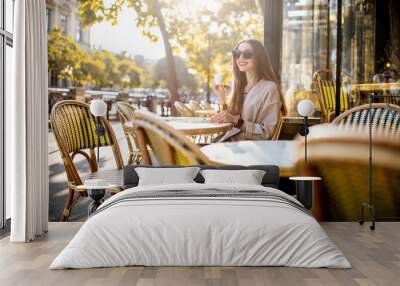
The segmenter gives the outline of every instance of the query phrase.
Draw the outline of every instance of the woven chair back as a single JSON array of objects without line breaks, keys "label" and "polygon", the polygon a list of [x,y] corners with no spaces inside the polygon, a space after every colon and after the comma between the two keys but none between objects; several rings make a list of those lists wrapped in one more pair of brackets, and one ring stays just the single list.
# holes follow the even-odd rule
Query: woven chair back
[{"label": "woven chair back", "polygon": [[[96,122],[95,117],[91,114],[90,109],[88,104],[72,100],[67,100],[56,103],[51,111],[50,121],[56,141],[62,156],[68,177],[72,183],[81,184],[81,180],[73,164],[73,159],[75,155],[80,154],[88,160],[91,171],[97,171],[97,164],[94,149],[98,146],[103,147],[108,146],[112,146],[118,170],[123,167],[123,163],[118,143],[113,130],[110,124],[104,117],[100,118],[99,122],[104,129],[104,134],[100,136],[97,135],[96,128]],[[90,150],[90,155],[85,152],[86,148]]]},{"label": "woven chair back", "polygon": [[197,101],[191,100],[189,103],[190,108],[194,111],[200,110],[202,109],[200,104]]},{"label": "woven chair back", "polygon": [[370,106],[369,104],[364,105],[353,108],[342,114],[333,120],[332,123],[355,132],[361,132],[370,126],[370,116],[372,119],[372,125],[374,136],[387,136],[400,138],[400,106],[382,103],[375,103]]},{"label": "woven chair back", "polygon": [[393,93],[388,93],[388,92],[384,94],[383,101],[385,103],[393,104],[398,105],[400,105],[400,91],[398,90],[396,91],[391,92]]},{"label": "woven chair back", "polygon": [[213,109],[210,103],[205,101],[201,103],[201,108],[204,110],[213,110]]},{"label": "woven chair back", "polygon": [[194,115],[192,111],[183,103],[179,101],[175,101],[174,105],[178,113],[181,117],[193,117]]},{"label": "woven chair back", "polygon": [[121,123],[124,124],[129,121],[132,121],[134,117],[134,112],[135,110],[133,106],[127,102],[120,101],[118,102],[117,103],[117,107],[119,114]]},{"label": "woven chair back", "polygon": [[[314,73],[313,80],[313,85],[317,95],[321,108],[322,115],[325,122],[329,122],[331,114],[335,111],[336,107],[336,84],[333,80],[332,81],[328,75],[324,80],[322,74],[329,74],[332,72],[327,70],[322,70]],[[341,89],[340,94],[340,112],[344,112],[350,108],[350,103],[349,94],[345,93],[343,89]]]},{"label": "woven chair back", "polygon": [[280,135],[283,125],[283,118],[281,115],[275,127],[274,133],[273,134],[271,138],[271,140],[279,140]]},{"label": "woven chair back", "polygon": [[126,102],[117,102],[118,116],[123,128],[128,147],[129,153],[128,162],[128,166],[134,163],[139,164],[141,159],[141,154],[137,147],[137,142],[135,134],[130,131],[125,125],[128,122],[133,122],[135,109],[130,103]]},{"label": "woven chair back", "polygon": [[[137,110],[135,113],[134,123],[136,128],[135,131],[140,151],[142,152],[143,160],[144,164],[156,165],[157,163],[161,165],[179,165],[183,166],[188,165],[202,164],[207,165],[214,165],[201,151],[198,146],[191,142],[183,133],[169,125],[159,117],[153,113],[147,111]],[[149,152],[149,146],[157,162],[151,156]]]},{"label": "woven chair back", "polygon": [[[300,157],[299,162],[300,169],[307,175],[316,175],[322,178],[320,191],[314,194],[313,214],[320,220],[335,221],[358,221],[360,214],[360,207],[362,203],[368,203],[369,145],[367,135],[360,139],[353,135],[351,138],[335,137],[319,139],[311,139],[308,143],[308,153],[307,164],[304,163],[304,157]],[[372,173],[372,200],[378,217],[400,217],[400,145],[398,140],[386,140],[381,138],[380,140],[374,140],[373,148]]]}]

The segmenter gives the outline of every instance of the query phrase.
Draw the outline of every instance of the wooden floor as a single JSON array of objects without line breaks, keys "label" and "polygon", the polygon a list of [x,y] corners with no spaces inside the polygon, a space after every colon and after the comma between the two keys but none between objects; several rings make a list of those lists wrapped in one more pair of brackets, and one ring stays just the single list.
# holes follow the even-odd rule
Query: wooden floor
[{"label": "wooden floor", "polygon": [[268,285],[400,285],[400,223],[378,223],[375,233],[368,230],[368,225],[360,226],[356,223],[323,223],[324,228],[332,239],[344,253],[352,264],[353,268],[348,270],[332,269],[311,269],[276,267],[133,267],[102,269],[76,270],[48,270],[49,264],[73,236],[82,224],[81,223],[50,223],[49,233],[43,237],[29,244],[10,244],[7,238],[0,241],[0,285],[4,286],[31,285],[66,285],[70,286],[81,285],[138,285],[142,286],[159,285],[175,286],[184,285],[253,285],[257,286]]}]

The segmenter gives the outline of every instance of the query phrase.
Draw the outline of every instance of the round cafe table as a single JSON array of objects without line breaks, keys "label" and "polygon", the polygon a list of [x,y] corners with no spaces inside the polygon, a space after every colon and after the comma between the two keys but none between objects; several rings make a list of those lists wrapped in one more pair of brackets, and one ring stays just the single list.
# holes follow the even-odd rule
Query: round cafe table
[{"label": "round cafe table", "polygon": [[213,110],[198,110],[194,111],[196,116],[209,117],[210,117],[216,114],[217,112]]},{"label": "round cafe table", "polygon": [[267,141],[248,141],[228,142],[211,144],[201,148],[201,151],[212,161],[228,165],[277,165],[280,169],[280,176],[285,177],[296,176],[295,162],[296,164],[296,156],[299,146],[297,141],[275,141],[269,140]]},{"label": "round cafe table", "polygon": [[[216,134],[220,133],[225,132],[232,128],[232,124],[228,123],[214,123],[210,122],[208,118],[183,117],[165,117],[161,118],[174,128],[181,131],[186,135],[192,136],[199,135],[205,135]],[[132,122],[127,122],[124,127],[129,131],[134,132]]]}]

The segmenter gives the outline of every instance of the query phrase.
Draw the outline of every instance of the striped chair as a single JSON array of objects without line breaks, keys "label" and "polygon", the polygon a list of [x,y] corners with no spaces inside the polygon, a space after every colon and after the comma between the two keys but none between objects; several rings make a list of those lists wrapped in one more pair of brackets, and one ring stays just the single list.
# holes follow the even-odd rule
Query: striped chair
[{"label": "striped chair", "polygon": [[201,104],[201,108],[204,110],[214,110],[210,103],[206,101],[203,101]]},{"label": "striped chair", "polygon": [[[331,122],[335,112],[336,104],[336,86],[335,82],[331,80],[332,76],[332,72],[329,70],[321,70],[314,73],[313,78],[313,86],[315,90],[321,107],[322,117],[322,122]],[[350,108],[350,102],[349,95],[342,90],[341,89],[340,96],[340,112],[344,112]]]},{"label": "striped chair", "polygon": [[174,105],[179,115],[179,116],[184,117],[194,117],[194,115],[191,109],[190,109],[183,103],[179,101],[175,101]]},{"label": "striped chair", "polygon": [[394,90],[396,91],[388,92],[387,91],[383,93],[383,102],[391,104],[400,105],[400,91],[398,90]]},{"label": "striped chair", "polygon": [[[178,165],[182,166],[191,165],[218,165],[218,163],[211,162],[201,151],[197,145],[192,142],[180,131],[175,129],[162,120],[162,119],[153,113],[147,111],[137,110],[134,117],[134,123],[136,127],[136,133],[138,145],[142,153],[144,164],[155,165]],[[151,149],[154,157],[150,156],[149,149]]]},{"label": "striped chair", "polygon": [[[95,152],[95,148],[99,145],[100,147],[111,146],[114,154],[117,168],[122,169],[123,163],[117,139],[111,126],[104,117],[99,120],[105,131],[99,138],[96,132],[96,124],[94,116],[91,113],[88,104],[71,100],[67,100],[56,103],[51,111],[50,121],[54,135],[56,141],[63,161],[68,180],[68,194],[67,199],[62,216],[62,221],[67,221],[69,217],[71,210],[82,195],[86,197],[87,193],[77,192],[76,187],[82,184],[82,180],[75,167],[73,161],[76,155],[81,155],[88,161],[90,172],[96,172],[98,169]],[[85,152],[86,150],[90,153]]]},{"label": "striped chair", "polygon": [[[314,201],[312,211],[316,218],[323,221],[359,221],[361,203],[368,203],[368,184],[369,146],[367,132],[362,136],[355,136],[351,132],[346,136],[330,136],[315,138],[310,137],[308,144],[308,155],[306,165],[304,161],[304,146],[300,146],[298,164],[299,172],[305,175],[322,177],[321,185],[314,193]],[[375,137],[373,145],[372,192],[372,202],[375,207],[377,219],[400,217],[400,147],[399,140],[393,140],[393,138]]]},{"label": "striped chair", "polygon": [[189,101],[189,105],[193,112],[194,111],[200,110],[202,109],[200,104],[197,101],[191,100]]},{"label": "striped chair", "polygon": [[141,160],[141,155],[140,151],[137,147],[136,136],[132,133],[127,130],[125,126],[125,123],[130,122],[134,119],[134,111],[135,111],[134,107],[130,104],[126,102],[117,102],[118,117],[122,125],[127,143],[129,151],[128,165],[132,165],[134,163],[139,164]]},{"label": "striped chair", "polygon": [[371,110],[369,104],[367,104],[353,108],[343,113],[332,121],[332,124],[336,124],[355,133],[363,132],[369,127],[370,119],[370,114],[372,117],[372,124],[374,136],[387,136],[400,138],[400,106],[382,103],[375,103],[371,105],[372,109]]}]

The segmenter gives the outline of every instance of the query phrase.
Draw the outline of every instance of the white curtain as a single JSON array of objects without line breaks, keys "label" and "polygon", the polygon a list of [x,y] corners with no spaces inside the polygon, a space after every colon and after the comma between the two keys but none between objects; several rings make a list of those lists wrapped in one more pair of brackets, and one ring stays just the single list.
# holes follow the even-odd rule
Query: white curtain
[{"label": "white curtain", "polygon": [[8,169],[6,180],[6,186],[11,188],[11,233],[10,242],[26,242],[30,241],[46,232],[48,228],[48,146],[47,135],[48,129],[47,58],[46,0],[17,0],[15,4],[14,41],[14,57],[13,88],[14,92],[12,96],[6,99],[7,110],[6,115],[6,132],[7,136],[6,145],[6,165]]}]

